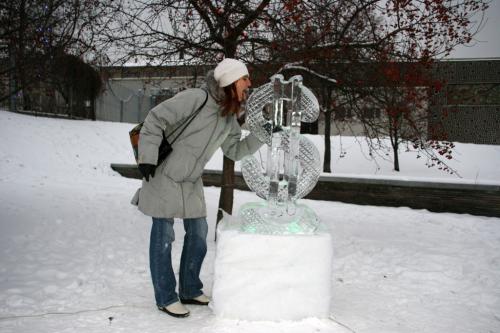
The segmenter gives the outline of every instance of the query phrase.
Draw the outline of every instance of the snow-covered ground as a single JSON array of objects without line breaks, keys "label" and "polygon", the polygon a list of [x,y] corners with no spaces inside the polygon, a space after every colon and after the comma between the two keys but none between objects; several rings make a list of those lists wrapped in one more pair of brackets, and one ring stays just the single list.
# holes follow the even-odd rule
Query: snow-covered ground
[{"label": "snow-covered ground", "polygon": [[[297,322],[252,322],[216,318],[209,308],[190,306],[191,316],[185,319],[174,319],[156,310],[148,268],[149,219],[128,203],[141,182],[121,177],[110,169],[109,163],[134,163],[127,136],[130,124],[38,118],[0,111],[0,332],[224,332],[253,333],[284,332],[291,333],[314,332],[500,332],[500,219],[399,208],[360,206],[332,202],[303,200],[313,208],[331,232],[333,239],[332,305],[329,319],[310,318]],[[457,158],[453,160],[463,179],[428,168],[411,153],[402,153],[402,173],[394,174],[390,163],[379,161],[380,169],[359,152],[363,144],[344,136],[343,147],[348,152],[344,158],[334,158],[333,169],[337,176],[345,174],[367,177],[385,177],[493,184],[500,184],[500,146],[457,144]],[[215,245],[213,238],[219,188],[207,187],[209,234],[209,250],[202,271],[206,294],[211,294]],[[176,223],[177,238],[173,252],[174,263],[179,261],[183,233],[181,223]],[[255,194],[236,191],[234,212],[244,203],[255,200]],[[208,165],[212,168],[221,168],[219,153]],[[339,156],[338,138],[333,138],[333,156]],[[313,139],[322,148],[321,137]]]}]

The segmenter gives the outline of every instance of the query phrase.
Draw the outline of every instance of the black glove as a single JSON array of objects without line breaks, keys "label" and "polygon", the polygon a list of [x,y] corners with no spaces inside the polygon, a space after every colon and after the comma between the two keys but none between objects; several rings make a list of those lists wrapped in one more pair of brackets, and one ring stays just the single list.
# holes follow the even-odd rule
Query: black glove
[{"label": "black glove", "polygon": [[146,180],[147,181],[149,181],[149,176],[154,177],[156,166],[151,164],[139,164],[138,167],[140,172]]},{"label": "black glove", "polygon": [[271,123],[267,122],[263,125],[264,130],[268,132],[267,133],[271,134],[272,133],[276,133],[284,130],[283,129],[281,126],[277,126],[273,128]]},{"label": "black glove", "polygon": [[275,133],[283,131],[283,128],[281,126],[277,126],[273,128],[272,133]]}]

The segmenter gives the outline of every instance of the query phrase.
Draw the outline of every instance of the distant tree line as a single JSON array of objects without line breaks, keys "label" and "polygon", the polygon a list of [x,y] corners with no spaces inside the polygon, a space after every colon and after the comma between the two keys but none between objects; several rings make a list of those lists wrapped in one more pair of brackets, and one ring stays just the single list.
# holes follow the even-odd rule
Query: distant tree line
[{"label": "distant tree line", "polygon": [[[2,84],[0,88],[0,102],[13,110],[21,109],[28,110],[40,109],[44,106],[49,109],[55,108],[55,92],[60,93],[67,107],[64,112],[77,115],[79,109],[95,99],[102,87],[100,75],[91,64],[95,64],[103,52],[98,51],[94,38],[104,26],[93,24],[100,21],[104,14],[105,3],[97,0],[78,1],[74,0],[8,0],[0,3],[0,74]],[[89,118],[95,118],[95,114],[89,114]]]}]

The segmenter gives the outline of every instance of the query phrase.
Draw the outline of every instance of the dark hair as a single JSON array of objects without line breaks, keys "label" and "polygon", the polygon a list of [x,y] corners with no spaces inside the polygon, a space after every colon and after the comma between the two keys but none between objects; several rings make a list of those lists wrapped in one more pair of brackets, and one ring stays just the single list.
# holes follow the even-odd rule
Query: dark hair
[{"label": "dark hair", "polygon": [[238,99],[236,87],[236,83],[234,81],[233,83],[223,88],[224,93],[224,97],[220,104],[222,108],[222,116],[232,115],[233,114],[238,115],[241,105],[240,101]]}]

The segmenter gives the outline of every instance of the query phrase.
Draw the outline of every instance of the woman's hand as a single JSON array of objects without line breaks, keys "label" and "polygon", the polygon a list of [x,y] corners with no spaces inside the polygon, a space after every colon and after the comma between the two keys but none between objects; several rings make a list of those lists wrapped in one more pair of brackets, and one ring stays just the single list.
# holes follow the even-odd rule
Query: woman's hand
[{"label": "woman's hand", "polygon": [[149,181],[149,176],[154,177],[155,170],[156,166],[151,164],[139,164],[138,166],[139,170],[143,176],[146,180],[147,181]]}]

